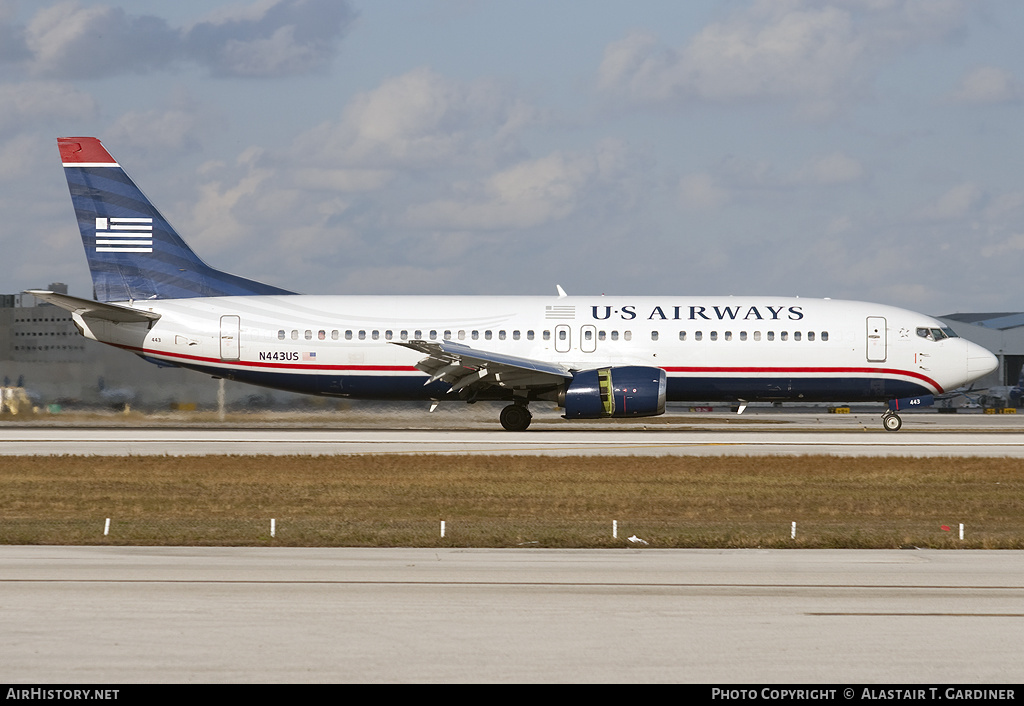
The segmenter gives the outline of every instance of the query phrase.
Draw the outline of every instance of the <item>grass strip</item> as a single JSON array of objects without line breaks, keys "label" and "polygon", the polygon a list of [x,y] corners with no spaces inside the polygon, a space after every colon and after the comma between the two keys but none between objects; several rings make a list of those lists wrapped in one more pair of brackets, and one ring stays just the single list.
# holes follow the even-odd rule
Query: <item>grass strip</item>
[{"label": "grass strip", "polygon": [[[881,548],[908,546],[959,548],[1024,548],[1024,459],[934,459],[807,457],[633,457],[361,456],[320,457],[236,456],[184,457],[5,457],[0,463],[0,544],[83,544],[311,546],[622,547],[633,534],[654,547],[826,547]],[[611,521],[618,520],[618,539],[611,538]],[[958,540],[958,523],[965,523],[965,540]],[[111,533],[103,535],[104,520],[111,517]],[[440,537],[440,520],[446,521],[446,537]],[[270,537],[270,518],[275,518],[276,534]],[[796,539],[791,538],[791,522],[797,521]]]}]

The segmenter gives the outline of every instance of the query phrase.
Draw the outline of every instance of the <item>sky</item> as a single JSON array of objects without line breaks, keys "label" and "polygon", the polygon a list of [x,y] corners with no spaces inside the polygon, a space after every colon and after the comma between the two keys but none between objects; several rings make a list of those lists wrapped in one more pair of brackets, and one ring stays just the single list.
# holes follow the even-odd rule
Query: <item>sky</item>
[{"label": "sky", "polygon": [[640,0],[633,2],[438,0],[391,2],[324,0],[0,2],[0,291],[10,293],[64,281],[73,295],[90,296],[91,282],[55,142],[59,136],[97,136],[201,257],[215,267],[307,294],[555,294],[556,283],[571,294],[804,296],[875,301],[935,314],[1024,310],[1024,50],[1019,43],[1024,4],[1010,0]]}]

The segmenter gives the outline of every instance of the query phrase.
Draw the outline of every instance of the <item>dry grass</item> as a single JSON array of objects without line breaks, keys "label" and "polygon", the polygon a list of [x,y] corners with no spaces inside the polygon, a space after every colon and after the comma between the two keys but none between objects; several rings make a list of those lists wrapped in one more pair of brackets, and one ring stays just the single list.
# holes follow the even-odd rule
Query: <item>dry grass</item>
[{"label": "dry grass", "polygon": [[[8,457],[0,461],[0,543],[364,546],[509,546],[528,543],[543,546],[623,546],[623,537],[635,534],[657,547],[896,547],[900,546],[1024,548],[1024,461],[1009,459],[917,459],[610,457],[406,456],[266,457]],[[959,522],[967,524],[965,542],[958,541],[956,529]],[[111,535],[102,537],[103,520],[113,518]],[[611,539],[611,520],[619,520],[619,540]],[[269,518],[277,519],[277,537],[269,537]],[[448,523],[447,537],[439,538],[440,519]],[[790,522],[798,522],[796,541],[790,538]]]}]

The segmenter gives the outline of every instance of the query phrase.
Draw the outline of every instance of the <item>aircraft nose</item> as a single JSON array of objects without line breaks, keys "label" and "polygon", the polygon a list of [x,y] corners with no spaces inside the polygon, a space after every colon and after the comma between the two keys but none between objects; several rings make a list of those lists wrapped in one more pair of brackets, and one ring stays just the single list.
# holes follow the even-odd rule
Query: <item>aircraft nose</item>
[{"label": "aircraft nose", "polygon": [[986,349],[981,346],[971,342],[967,342],[967,371],[969,380],[974,380],[983,376],[995,370],[998,366],[998,360],[996,356]]}]

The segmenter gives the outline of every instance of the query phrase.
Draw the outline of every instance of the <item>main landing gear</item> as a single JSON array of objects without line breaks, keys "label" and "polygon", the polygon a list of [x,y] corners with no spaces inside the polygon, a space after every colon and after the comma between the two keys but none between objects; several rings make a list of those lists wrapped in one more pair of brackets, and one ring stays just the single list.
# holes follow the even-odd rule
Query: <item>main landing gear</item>
[{"label": "main landing gear", "polygon": [[507,406],[501,411],[500,418],[500,422],[504,429],[510,431],[523,431],[528,428],[532,420],[532,415],[526,405],[516,403]]},{"label": "main landing gear", "polygon": [[899,415],[891,411],[886,411],[882,416],[882,420],[885,430],[893,432],[900,430],[902,426],[902,420]]}]

